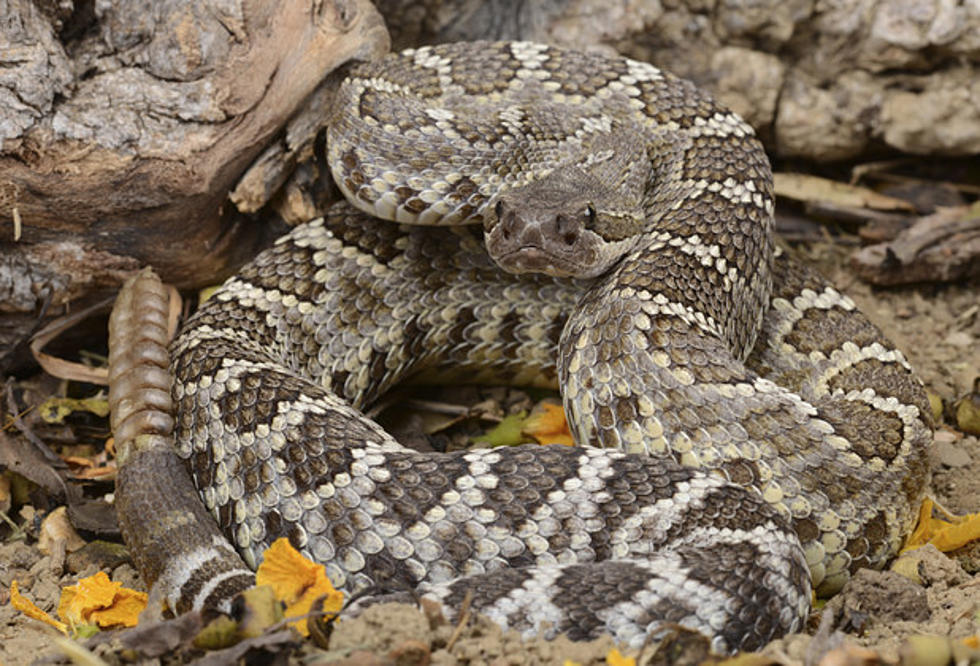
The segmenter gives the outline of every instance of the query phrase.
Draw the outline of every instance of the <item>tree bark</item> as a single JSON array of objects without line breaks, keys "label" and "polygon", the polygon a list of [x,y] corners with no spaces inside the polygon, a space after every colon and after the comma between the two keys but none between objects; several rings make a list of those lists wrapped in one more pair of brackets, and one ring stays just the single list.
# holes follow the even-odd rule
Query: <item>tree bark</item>
[{"label": "tree bark", "polygon": [[368,0],[275,3],[256,0],[193,2],[169,0],[147,4],[126,0],[109,3],[79,3],[74,12],[60,11],[65,3],[40,5],[26,0],[0,0],[3,29],[0,38],[0,310],[22,322],[0,328],[0,357],[28,330],[37,309],[45,302],[51,312],[102,287],[117,286],[124,275],[144,263],[154,266],[168,282],[185,287],[214,283],[230,273],[267,240],[261,225],[249,223],[226,199],[241,174],[334,69],[348,60],[374,58],[388,49],[387,33],[379,16]]}]

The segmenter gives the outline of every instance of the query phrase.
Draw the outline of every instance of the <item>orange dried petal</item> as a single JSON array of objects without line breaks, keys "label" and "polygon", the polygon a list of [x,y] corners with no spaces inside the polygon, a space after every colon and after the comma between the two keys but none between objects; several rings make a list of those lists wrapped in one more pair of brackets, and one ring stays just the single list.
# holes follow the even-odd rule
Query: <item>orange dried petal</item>
[{"label": "orange dried petal", "polygon": [[973,541],[980,539],[980,512],[955,517],[948,521],[937,520],[938,526],[929,542],[942,552],[948,552],[960,548]]},{"label": "orange dried petal", "polygon": [[93,610],[89,615],[89,621],[94,623],[101,627],[109,627],[118,626],[133,627],[137,625],[139,616],[147,604],[147,595],[143,593],[127,588],[120,588],[117,593],[110,607],[102,609]]},{"label": "orange dried petal", "polygon": [[58,610],[58,614],[61,619],[71,624],[83,624],[88,623],[88,614],[94,610],[110,606],[118,588],[121,587],[121,583],[113,583],[105,573],[100,571],[94,575],[79,580],[77,584],[63,588]]},{"label": "orange dried petal", "polygon": [[304,557],[289,543],[288,538],[279,538],[263,552],[263,560],[256,572],[256,586],[267,585],[272,587],[278,600],[291,603],[302,594],[304,590],[313,584],[316,579],[316,570],[323,568]]},{"label": "orange dried petal", "polygon": [[79,580],[77,584],[63,588],[58,610],[58,616],[72,625],[95,624],[104,627],[119,625],[135,626],[139,613],[147,604],[147,594],[122,587],[122,583],[111,581],[104,572],[97,572],[95,575]]},{"label": "orange dried petal", "polygon": [[47,613],[41,609],[29,599],[20,594],[17,581],[15,580],[11,582],[10,591],[10,601],[12,606],[17,610],[34,619],[47,623],[67,635],[68,631],[67,625],[56,620]]},{"label": "orange dried petal", "polygon": [[[287,617],[306,616],[310,611],[315,601],[321,597],[326,597],[322,606],[323,612],[338,612],[343,606],[343,593],[334,588],[324,574],[311,586],[292,604],[287,604],[283,614]],[[309,632],[307,618],[303,618],[291,623],[303,636],[309,636]]]},{"label": "orange dried petal", "polygon": [[523,427],[522,432],[534,438],[540,444],[558,444],[570,446],[574,444],[567,422],[563,408],[559,405],[551,403],[542,403],[525,422]]},{"label": "orange dried petal", "polygon": [[950,516],[950,520],[944,520],[933,516],[934,502],[929,499],[924,499],[920,508],[919,521],[915,529],[907,539],[902,552],[930,543],[943,552],[952,551],[980,538],[980,513],[973,513],[962,516]]},{"label": "orange dried petal", "polygon": [[621,654],[617,649],[613,648],[606,656],[606,664],[609,666],[636,666],[636,661],[634,657],[629,657]]},{"label": "orange dried petal", "polygon": [[[269,585],[274,591],[276,598],[285,603],[285,616],[292,617],[308,614],[315,600],[326,595],[323,607],[324,612],[339,611],[343,602],[343,593],[333,587],[326,575],[324,567],[309,560],[292,547],[287,538],[279,538],[263,553],[263,560],[256,573],[256,585]],[[306,618],[292,623],[303,636],[309,636]]]},{"label": "orange dried petal", "polygon": [[926,544],[931,536],[932,520],[932,511],[934,504],[931,499],[926,498],[922,502],[920,508],[918,521],[912,533],[908,536],[902,549],[903,552],[909,550],[919,547]]}]

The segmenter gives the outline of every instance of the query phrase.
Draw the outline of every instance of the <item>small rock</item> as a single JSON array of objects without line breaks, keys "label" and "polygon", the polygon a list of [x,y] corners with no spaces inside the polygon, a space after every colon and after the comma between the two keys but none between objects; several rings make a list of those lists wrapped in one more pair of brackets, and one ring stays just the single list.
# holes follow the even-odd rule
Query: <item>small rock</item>
[{"label": "small rock", "polygon": [[940,584],[954,586],[967,581],[969,576],[958,563],[948,557],[931,544],[927,544],[903,554],[891,564],[891,570],[900,573],[907,578],[922,585],[929,586]]},{"label": "small rock", "polygon": [[428,645],[417,640],[407,640],[399,645],[389,652],[388,657],[396,666],[428,666],[431,660],[431,653]]},{"label": "small rock", "polygon": [[933,443],[933,454],[938,462],[947,467],[954,468],[965,466],[971,464],[971,457],[967,451],[959,447],[954,443],[948,441],[938,440]]},{"label": "small rock", "polygon": [[963,439],[963,435],[957,431],[946,428],[942,428],[934,432],[933,441],[936,442],[944,442],[948,443],[957,442]]},{"label": "small rock", "polygon": [[9,589],[12,582],[16,580],[22,593],[32,588],[35,580],[35,574],[24,568],[18,567],[12,567],[0,573],[0,585]]},{"label": "small rock", "polygon": [[31,597],[36,604],[43,609],[56,609],[60,600],[62,591],[61,582],[54,580],[50,580],[47,578],[37,578],[30,591]]},{"label": "small rock", "polygon": [[73,573],[77,573],[94,565],[97,569],[112,569],[130,560],[128,550],[121,544],[101,540],[97,540],[86,544],[80,549],[70,554],[66,559],[67,570]]},{"label": "small rock", "polygon": [[975,342],[973,336],[969,333],[965,331],[952,331],[944,338],[944,343],[952,346],[961,347],[971,347]]},{"label": "small rock", "polygon": [[379,653],[387,653],[409,640],[430,642],[431,632],[426,616],[415,607],[407,604],[382,603],[367,607],[356,617],[342,620],[343,631],[335,631],[331,639],[331,650],[350,649],[367,649]]},{"label": "small rock", "polygon": [[313,662],[314,666],[347,666],[394,666],[394,662],[389,658],[380,656],[370,651],[364,650],[355,650],[345,657],[338,659],[331,658]]},{"label": "small rock", "polygon": [[889,621],[902,620],[923,622],[931,618],[925,589],[896,572],[862,569],[856,573],[841,591],[843,616],[845,625],[860,627],[871,621]]},{"label": "small rock", "polygon": [[37,557],[35,549],[28,545],[22,541],[15,541],[9,543],[0,545],[0,562],[9,567],[17,567],[25,569],[29,568]]}]

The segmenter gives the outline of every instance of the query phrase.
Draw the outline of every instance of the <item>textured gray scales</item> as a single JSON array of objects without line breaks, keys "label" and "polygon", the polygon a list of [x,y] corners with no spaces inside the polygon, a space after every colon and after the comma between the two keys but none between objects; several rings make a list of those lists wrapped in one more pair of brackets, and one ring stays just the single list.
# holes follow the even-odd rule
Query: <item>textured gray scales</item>
[{"label": "textured gray scales", "polygon": [[[800,626],[809,609],[810,581],[821,591],[834,591],[858,567],[883,565],[907,531],[925,481],[924,446],[928,436],[922,389],[906,363],[844,296],[773,249],[771,176],[765,156],[747,125],[692,86],[646,64],[525,44],[476,43],[411,50],[350,72],[327,134],[334,177],[358,212],[346,203],[290,233],[234,277],[190,320],[172,346],[178,453],[188,461],[205,504],[250,565],[281,535],[326,566],[332,582],[345,589],[418,590],[456,608],[469,589],[476,607],[508,627],[535,634],[543,621],[580,639],[606,631],[635,646],[666,620],[711,634],[717,649],[750,648]],[[560,385],[578,448],[537,446],[434,454],[406,450],[360,412],[393,384],[416,373],[430,379]],[[455,226],[431,227],[481,221],[484,230]]]}]

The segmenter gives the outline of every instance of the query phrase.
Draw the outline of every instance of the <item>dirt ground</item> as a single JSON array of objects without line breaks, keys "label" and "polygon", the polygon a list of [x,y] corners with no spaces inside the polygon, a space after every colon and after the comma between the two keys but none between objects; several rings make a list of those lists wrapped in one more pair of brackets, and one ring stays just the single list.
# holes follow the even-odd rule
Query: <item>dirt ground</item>
[{"label": "dirt ground", "polygon": [[[885,662],[896,662],[903,642],[909,636],[932,635],[962,638],[977,634],[980,623],[980,547],[972,547],[948,557],[929,547],[915,554],[919,583],[893,572],[871,572],[857,577],[811,621],[808,633],[774,641],[763,652],[776,662],[790,664],[818,664],[827,652],[842,644],[869,647]],[[291,654],[288,663],[401,664],[472,664],[603,663],[613,645],[608,637],[588,644],[574,644],[564,640],[524,642],[477,618],[459,628],[439,623],[411,606],[376,606],[357,619],[340,623],[326,651],[309,643]],[[860,282],[845,268],[848,249],[824,243],[804,247],[802,254],[825,271],[904,351],[929,388],[948,404],[968,392],[980,370],[980,292],[977,285],[921,286],[877,291]],[[35,540],[9,540],[0,545],[0,665],[55,662],[59,651],[52,641],[57,633],[15,611],[9,603],[9,583],[17,579],[21,592],[49,611],[56,607],[61,587],[95,571],[95,564],[80,564],[77,573],[65,574],[60,560],[40,553]],[[954,513],[980,512],[980,441],[945,424],[937,431],[932,451],[933,491],[938,502]],[[108,567],[111,577],[130,586],[141,586],[133,568],[123,560]],[[108,663],[123,663],[126,653],[106,646],[97,650]],[[875,663],[876,657],[848,649],[851,660],[828,663]],[[656,645],[649,645],[638,664],[655,653]],[[228,654],[212,663],[238,663]],[[678,660],[687,648],[668,654]],[[31,515],[21,507],[19,516]],[[175,663],[171,658],[155,663]]]}]

